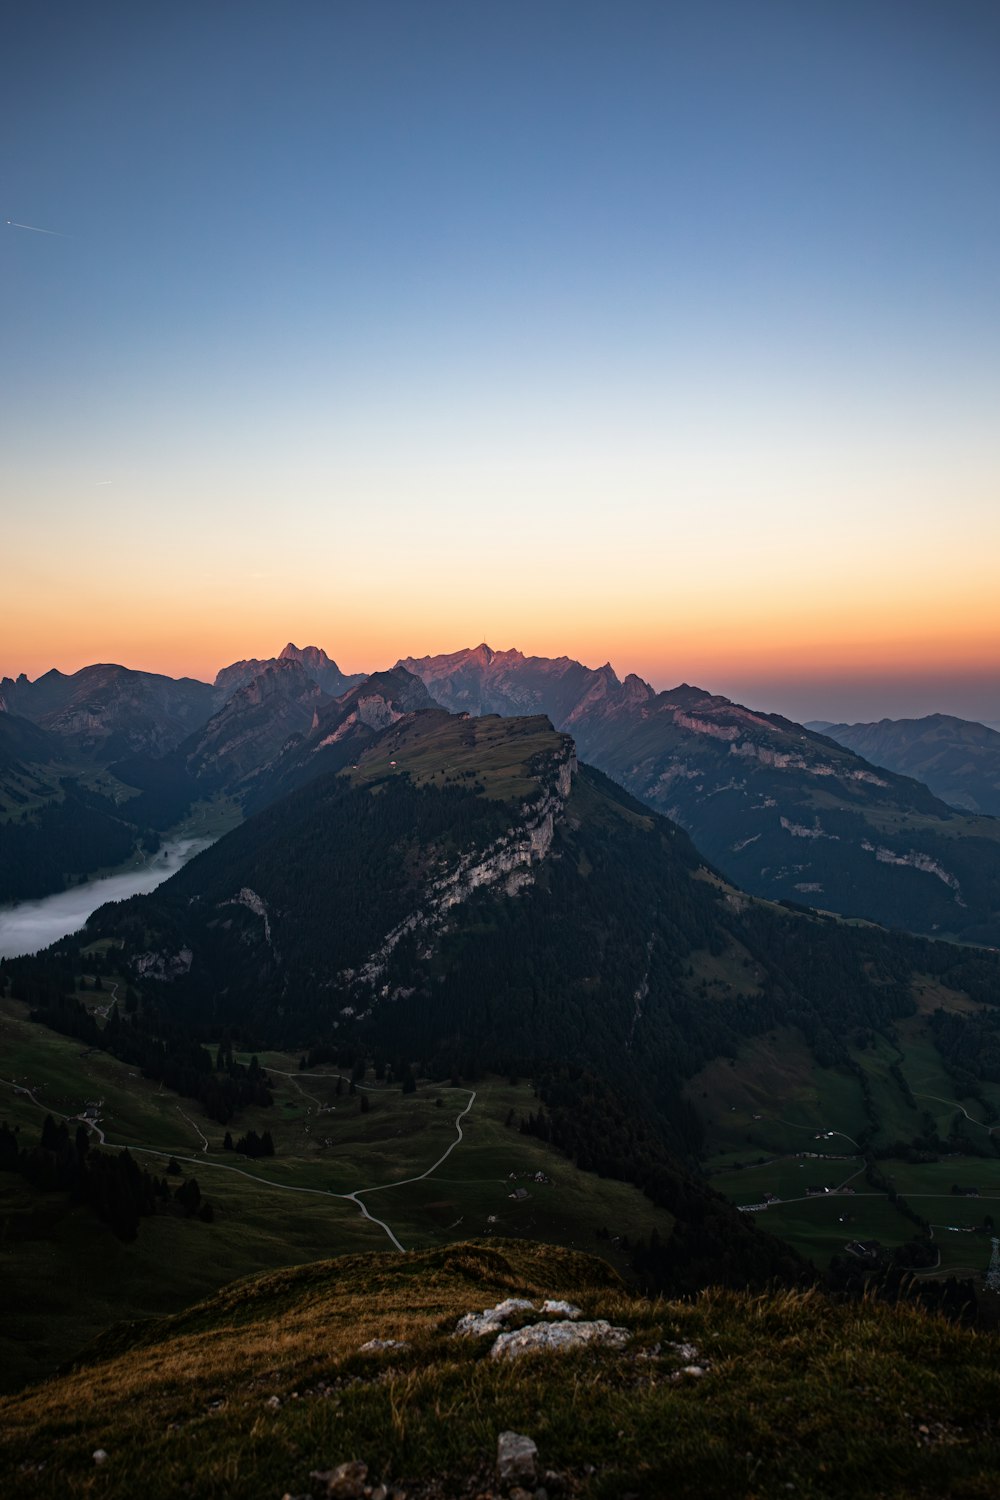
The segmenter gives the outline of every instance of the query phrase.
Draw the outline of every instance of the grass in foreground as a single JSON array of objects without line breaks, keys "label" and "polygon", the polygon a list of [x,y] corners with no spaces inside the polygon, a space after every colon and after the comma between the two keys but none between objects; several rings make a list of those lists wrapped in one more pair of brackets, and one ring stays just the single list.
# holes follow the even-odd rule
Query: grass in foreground
[{"label": "grass in foreground", "polygon": [[[566,1250],[505,1242],[464,1244],[400,1258],[374,1254],[330,1261],[241,1282],[179,1316],[125,1329],[105,1338],[74,1372],[0,1403],[2,1463],[17,1492],[39,1496],[254,1497],[319,1492],[309,1473],[358,1458],[369,1466],[370,1480],[400,1483],[409,1499],[500,1494],[493,1469],[498,1433],[509,1428],[534,1438],[550,1492],[594,1497],[733,1496],[994,1496],[1000,1483],[998,1340],[962,1330],[912,1309],[863,1304],[832,1306],[816,1293],[752,1296],[708,1291],[692,1305],[630,1298],[605,1263]],[[585,1311],[631,1330],[624,1350],[534,1355],[508,1365],[488,1358],[490,1341],[451,1338],[457,1316],[510,1295],[572,1297]],[[408,1350],[366,1356],[359,1347],[373,1337],[406,1339]],[[686,1360],[670,1343],[696,1344],[703,1377],[677,1375]],[[109,1455],[99,1468],[91,1455],[100,1447]]]}]

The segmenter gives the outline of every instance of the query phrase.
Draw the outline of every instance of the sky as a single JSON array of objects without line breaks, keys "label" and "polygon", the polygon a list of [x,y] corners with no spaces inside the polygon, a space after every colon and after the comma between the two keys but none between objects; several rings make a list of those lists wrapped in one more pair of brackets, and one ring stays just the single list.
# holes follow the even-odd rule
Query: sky
[{"label": "sky", "polygon": [[1000,8],[991,0],[606,0],[288,0],[154,0],[34,1],[0,20],[5,79],[0,104],[0,675],[105,661],[209,678],[227,661],[315,641],[350,671],[478,643],[613,664],[664,687],[685,680],[797,718],[853,719],[943,711],[1000,720]]}]

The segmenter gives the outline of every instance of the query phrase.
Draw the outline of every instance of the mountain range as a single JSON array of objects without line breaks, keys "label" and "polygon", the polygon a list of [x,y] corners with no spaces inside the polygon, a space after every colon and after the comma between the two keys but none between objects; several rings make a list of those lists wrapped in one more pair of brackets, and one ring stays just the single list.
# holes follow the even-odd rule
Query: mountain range
[{"label": "mountain range", "polygon": [[875,764],[922,781],[943,801],[962,810],[1000,816],[1000,735],[995,727],[936,713],[919,719],[889,720],[853,724],[817,722],[805,726],[831,738]]},{"label": "mountain range", "polygon": [[[172,1122],[155,1149],[148,1136],[142,1089],[172,1090],[185,1103],[167,1106],[199,1135],[201,1152],[182,1159],[205,1175],[350,1202],[401,1247],[388,1222],[369,1215],[357,1193],[329,1180],[359,1150],[349,1123],[376,1115],[362,1165],[364,1191],[407,1190],[435,1174],[462,1140],[478,1089],[529,1079],[533,1108],[506,1128],[543,1142],[556,1161],[639,1190],[664,1219],[658,1235],[629,1249],[648,1285],[691,1293],[706,1284],[790,1283],[820,1274],[812,1241],[789,1227],[788,1210],[827,1188],[806,1186],[805,1169],[838,1189],[865,1173],[857,1220],[878,1226],[895,1258],[880,1274],[926,1265],[940,1249],[931,1241],[929,1200],[952,1178],[995,1169],[997,1085],[1000,1084],[1000,959],[991,951],[846,918],[785,893],[773,880],[760,895],[707,854],[676,814],[711,834],[759,818],[759,835],[844,847],[844,862],[829,858],[830,884],[856,879],[868,826],[891,838],[925,839],[954,821],[965,828],[993,820],[959,816],[919,783],[872,766],[831,738],[686,687],[658,695],[636,678],[480,648],[456,658],[410,659],[330,696],[313,677],[305,653],[272,658],[236,685],[227,699],[161,756],[142,752],[62,780],[37,820],[4,825],[4,850],[11,836],[44,836],[46,807],[62,808],[69,825],[99,798],[133,834],[146,818],[155,829],[194,800],[222,794],[243,804],[244,820],[151,893],[101,907],[82,930],[35,957],[0,962],[0,1003],[11,1026],[56,1036],[69,1049],[41,1092],[78,1123],[77,1152],[88,1150],[86,1120],[121,1145],[122,1121],[75,1114],[63,1091],[81,1056],[125,1071],[135,1144],[142,1161],[174,1148]],[[448,1129],[442,1092],[464,1089],[467,1103],[454,1122],[458,1137],[431,1168],[393,1174],[376,1165],[402,1117],[389,1115],[385,1091],[409,1096]],[[908,900],[906,927],[929,923],[923,881],[962,900],[977,890],[970,873],[957,893],[934,870],[873,858],[871,900]],[[252,1110],[280,1155],[265,1177],[234,1165],[186,1109],[235,1122]],[[735,1206],[747,1203],[740,1180],[722,1197],[704,1174],[774,1169],[786,1218],[771,1222]],[[488,1233],[508,1192],[509,1147],[471,1184],[468,1204]],[[54,733],[11,715],[3,725],[8,760],[47,751]],[[430,1190],[442,1236],[462,1224],[441,1175]],[[920,1173],[915,1208],[888,1174],[912,1168]],[[281,1159],[300,1110],[300,1155]],[[279,1111],[267,1069],[289,1082]],[[843,1287],[858,1279],[852,1264],[829,1269]],[[842,1249],[846,1232],[828,1224],[824,1243]],[[573,1244],[579,1219],[563,1220],[557,1233]],[[15,1099],[38,1106],[38,1078]]]},{"label": "mountain range", "polygon": [[[646,804],[680,824],[718,870],[749,892],[921,932],[989,944],[1000,943],[1000,823],[954,805],[956,796],[987,810],[993,732],[951,720],[918,737],[923,748],[888,765],[884,736],[847,745],[840,725],[831,734],[742,706],[688,684],[660,693],[633,674],[621,681],[609,664],[593,670],[569,658],[542,658],[481,646],[444,656],[402,658],[389,673],[349,677],[320,648],[288,645],[275,659],[241,661],[221,670],[213,687],[114,668],[88,668],[70,678],[52,672],[35,682],[3,680],[8,712],[32,719],[64,758],[82,754],[111,774],[103,792],[141,840],[164,830],[200,798],[220,794],[237,797],[250,812],[328,769],[339,769],[352,745],[399,714],[432,705],[472,715],[546,715],[556,729],[573,736],[580,758],[598,767]],[[949,792],[949,802],[910,772],[920,770]],[[41,775],[41,762],[26,755],[17,774]],[[21,821],[39,816],[27,807]]]},{"label": "mountain range", "polygon": [[916,975],[977,996],[997,979],[996,958],[745,896],[708,865],[677,824],[644,806],[599,771],[579,762],[574,742],[542,716],[456,715],[435,707],[394,714],[386,725],[368,726],[348,712],[336,771],[330,760],[301,787],[274,799],[152,893],[100,909],[78,943],[111,940],[130,979],[171,1022],[215,1035],[236,1028],[262,1046],[301,1049],[326,1045],[356,1055],[401,1058],[433,1075],[589,1069],[651,1119],[677,1152],[697,1151],[701,1129],[681,1090],[708,1062],[791,1017],[824,1067],[846,1060],[850,1036],[913,1014]]}]

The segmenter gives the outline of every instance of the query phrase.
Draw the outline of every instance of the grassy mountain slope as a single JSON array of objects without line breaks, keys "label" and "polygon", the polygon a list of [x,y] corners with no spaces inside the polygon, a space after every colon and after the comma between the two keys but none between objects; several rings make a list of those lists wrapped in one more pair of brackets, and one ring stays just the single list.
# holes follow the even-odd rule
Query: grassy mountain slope
[{"label": "grassy mountain slope", "polygon": [[769,1026],[792,1019],[823,1063],[841,1057],[851,1028],[890,1025],[913,1012],[912,974],[931,972],[957,992],[973,987],[979,1004],[996,991],[996,959],[743,898],[710,872],[684,834],[587,767],[573,773],[572,744],[538,719],[460,719],[437,711],[410,716],[382,731],[341,775],[323,777],[248,821],[153,895],[100,915],[95,926],[163,966],[183,950],[194,955],[186,974],[150,991],[176,1014],[257,1028],[262,1039],[303,1046],[324,1038],[466,1070],[470,1058],[521,1069],[560,1059],[595,1068],[669,1111],[680,1080]]},{"label": "grassy mountain slope", "polygon": [[[239,1282],[186,1313],[112,1332],[70,1374],[2,1402],[4,1473],[39,1497],[77,1495],[173,1497],[181,1492],[235,1500],[326,1491],[313,1474],[355,1461],[368,1467],[349,1496],[381,1483],[412,1500],[498,1496],[506,1491],[496,1472],[498,1436],[506,1430],[526,1435],[538,1446],[538,1479],[552,1495],[659,1500],[663,1495],[948,1496],[981,1500],[996,1493],[1000,1464],[996,1420],[1000,1383],[997,1343],[910,1309],[867,1304],[832,1307],[816,1293],[746,1295],[708,1292],[691,1304],[630,1298],[605,1263],[563,1250],[502,1242],[470,1243],[400,1259],[357,1255]],[[454,1339],[456,1319],[510,1297],[571,1299],[590,1318],[604,1318],[627,1333],[623,1348],[535,1354],[510,1363],[489,1357],[493,1337]],[[370,1339],[401,1339],[406,1348],[361,1352]]]},{"label": "grassy mountain slope", "polygon": [[[409,1093],[369,1072],[351,1093],[351,1072],[327,1065],[301,1072],[296,1055],[261,1053],[273,1090],[272,1106],[243,1109],[227,1128],[236,1139],[250,1129],[273,1132],[277,1155],[256,1161],[224,1148],[225,1127],[116,1057],[30,1022],[25,1005],[0,998],[0,1051],[3,1080],[17,1079],[17,1089],[0,1084],[0,1120],[17,1129],[26,1148],[37,1143],[46,1113],[76,1121],[89,1101],[99,1101],[98,1128],[106,1150],[127,1147],[138,1163],[160,1176],[174,1157],[213,1207],[211,1224],[163,1215],[142,1219],[136,1240],[123,1242],[87,1208],[62,1191],[39,1192],[17,1175],[0,1169],[0,1218],[8,1311],[0,1335],[0,1390],[46,1378],[113,1322],[174,1312],[239,1276],[357,1250],[436,1248],[473,1234],[535,1238],[608,1255],[623,1273],[630,1269],[628,1252],[609,1244],[608,1233],[669,1238],[673,1220],[632,1185],[585,1173],[552,1146],[519,1130],[519,1122],[539,1105],[528,1082],[486,1077],[471,1086],[427,1085]],[[375,1219],[364,1218],[359,1203],[341,1196],[359,1190]],[[109,992],[87,992],[80,997],[93,1009]],[[514,1184],[527,1185],[524,1199],[511,1198]]]},{"label": "grassy mountain slope", "polygon": [[[464,1073],[477,1065],[522,1070],[563,1063],[595,1069],[616,1088],[634,1091],[684,1143],[697,1142],[689,1112],[679,1105],[679,1084],[709,1062],[777,1024],[796,1024],[822,1066],[846,1060],[853,1031],[889,1027],[914,1013],[913,975],[926,972],[952,993],[973,994],[976,1007],[996,1000],[997,959],[747,899],[711,874],[685,835],[587,767],[575,772],[572,743],[538,719],[465,719],[434,711],[407,716],[374,736],[357,761],[266,809],[191,863],[155,894],[98,913],[92,931],[122,941],[154,1007],[202,1026],[243,1025],[263,1043],[306,1047],[321,1041]],[[976,1026],[987,1028],[975,1050],[989,1068],[991,1013],[959,1019],[946,1045],[957,1059]]]},{"label": "grassy mountain slope", "polygon": [[133,793],[108,773],[90,767],[67,739],[12,713],[0,712],[0,903],[35,898],[64,889],[72,879],[127,860],[141,840],[155,848],[148,825],[129,805]]},{"label": "grassy mountain slope", "polygon": [[[592,769],[575,767],[572,743],[541,719],[463,718],[433,710],[403,717],[380,732],[341,774],[324,776],[249,820],[153,894],[98,913],[87,936],[117,945],[115,963],[143,991],[138,1033],[164,1036],[179,1026],[209,1041],[234,1027],[255,1047],[321,1048],[349,1069],[358,1058],[443,1077],[515,1072],[538,1080],[546,1110],[535,1130],[581,1165],[636,1182],[673,1214],[695,1203],[666,1146],[690,1158],[707,1146],[713,1157],[753,1141],[759,1154],[782,1145],[756,1129],[745,1101],[727,1101],[739,1138],[715,1145],[721,1082],[700,1088],[697,1079],[782,1029],[796,1040],[807,1073],[847,1104],[834,1124],[852,1137],[852,1154],[887,1148],[913,1159],[994,1151],[985,1125],[978,1143],[958,1139],[952,1116],[977,1109],[1000,1077],[997,959],[984,954],[746,897],[705,866],[685,834]],[[724,1230],[712,1249],[720,1277],[755,1264],[755,1248]],[[54,989],[72,987],[80,960],[70,942],[41,969]],[[926,1089],[908,1059],[918,1042],[937,1070]],[[906,1088],[944,1100],[930,1127]],[[690,1240],[670,1275],[687,1277],[699,1254]],[[927,993],[934,998],[922,1037],[907,1036]],[[864,1085],[873,1058],[882,1054],[886,1080]],[[29,999],[39,968],[14,969]],[[799,1123],[777,1088],[773,1112]],[[72,1027],[72,1017],[52,1010],[53,1024]],[[716,1214],[707,1197],[696,1212]]]},{"label": "grassy mountain slope", "polygon": [[876,723],[836,724],[822,726],[823,733],[876,765],[922,781],[944,802],[969,812],[1000,816],[1000,733],[984,725],[940,713],[913,720],[882,720]]},{"label": "grassy mountain slope", "polygon": [[557,728],[573,734],[581,757],[612,776],[637,797],[683,825],[707,859],[749,892],[775,899],[789,899],[898,927],[993,945],[1000,943],[1000,825],[991,819],[956,813],[917,781],[878,768],[835,741],[775,715],[755,712],[688,684],[661,694],[633,675],[621,683],[608,665],[593,671],[567,659],[526,658],[516,651],[494,652],[485,646],[447,656],[405,660],[400,664],[421,677],[439,703],[473,712],[547,712]]}]

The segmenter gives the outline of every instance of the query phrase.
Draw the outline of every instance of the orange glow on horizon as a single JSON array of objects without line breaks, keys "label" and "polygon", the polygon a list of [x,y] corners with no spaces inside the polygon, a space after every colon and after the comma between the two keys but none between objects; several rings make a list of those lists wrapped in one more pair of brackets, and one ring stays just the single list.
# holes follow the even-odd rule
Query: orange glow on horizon
[{"label": "orange glow on horizon", "polygon": [[495,650],[520,649],[525,655],[573,657],[594,668],[609,660],[621,678],[633,671],[660,688],[686,681],[708,687],[720,679],[753,675],[773,679],[870,680],[892,675],[917,678],[930,672],[989,673],[1000,668],[1000,632],[953,620],[936,632],[873,621],[868,631],[858,619],[843,623],[839,632],[823,620],[781,620],[690,622],[667,620],[645,633],[628,621],[559,629],[544,621],[527,621],[520,627],[467,629],[414,617],[409,623],[400,619],[324,622],[315,618],[304,623],[188,619],[173,627],[109,629],[109,623],[49,620],[45,634],[20,643],[8,632],[0,675],[37,677],[52,667],[69,674],[95,662],[115,662],[135,669],[212,681],[220,668],[242,658],[276,656],[289,639],[299,646],[320,645],[346,672],[375,671],[402,657],[447,654],[486,642]]},{"label": "orange glow on horizon", "polygon": [[[633,671],[660,689],[686,682],[784,712],[817,702],[823,688],[857,684],[877,707],[877,684],[954,677],[995,678],[1000,660],[1000,619],[990,553],[984,548],[960,571],[883,565],[862,555],[853,573],[826,566],[823,556],[782,553],[763,571],[727,558],[637,547],[603,559],[599,536],[584,532],[554,565],[552,547],[526,553],[501,538],[480,566],[445,559],[411,564],[398,549],[328,566],[323,551],[268,568],[195,559],[168,567],[158,559],[106,583],[100,570],[46,576],[41,564],[9,580],[0,604],[0,674],[38,676],[53,666],[66,673],[98,661],[212,681],[220,668],[242,658],[275,656],[287,642],[323,647],[345,672],[378,670],[403,657],[449,653],[487,641],[495,650],[516,647],[527,655],[573,657],[594,668],[609,660],[621,678]],[[972,716],[1000,717],[1000,701],[989,711],[986,689],[970,702]],[[783,697],[782,684],[815,684],[815,693]],[[819,707],[802,717],[828,717]]]}]

